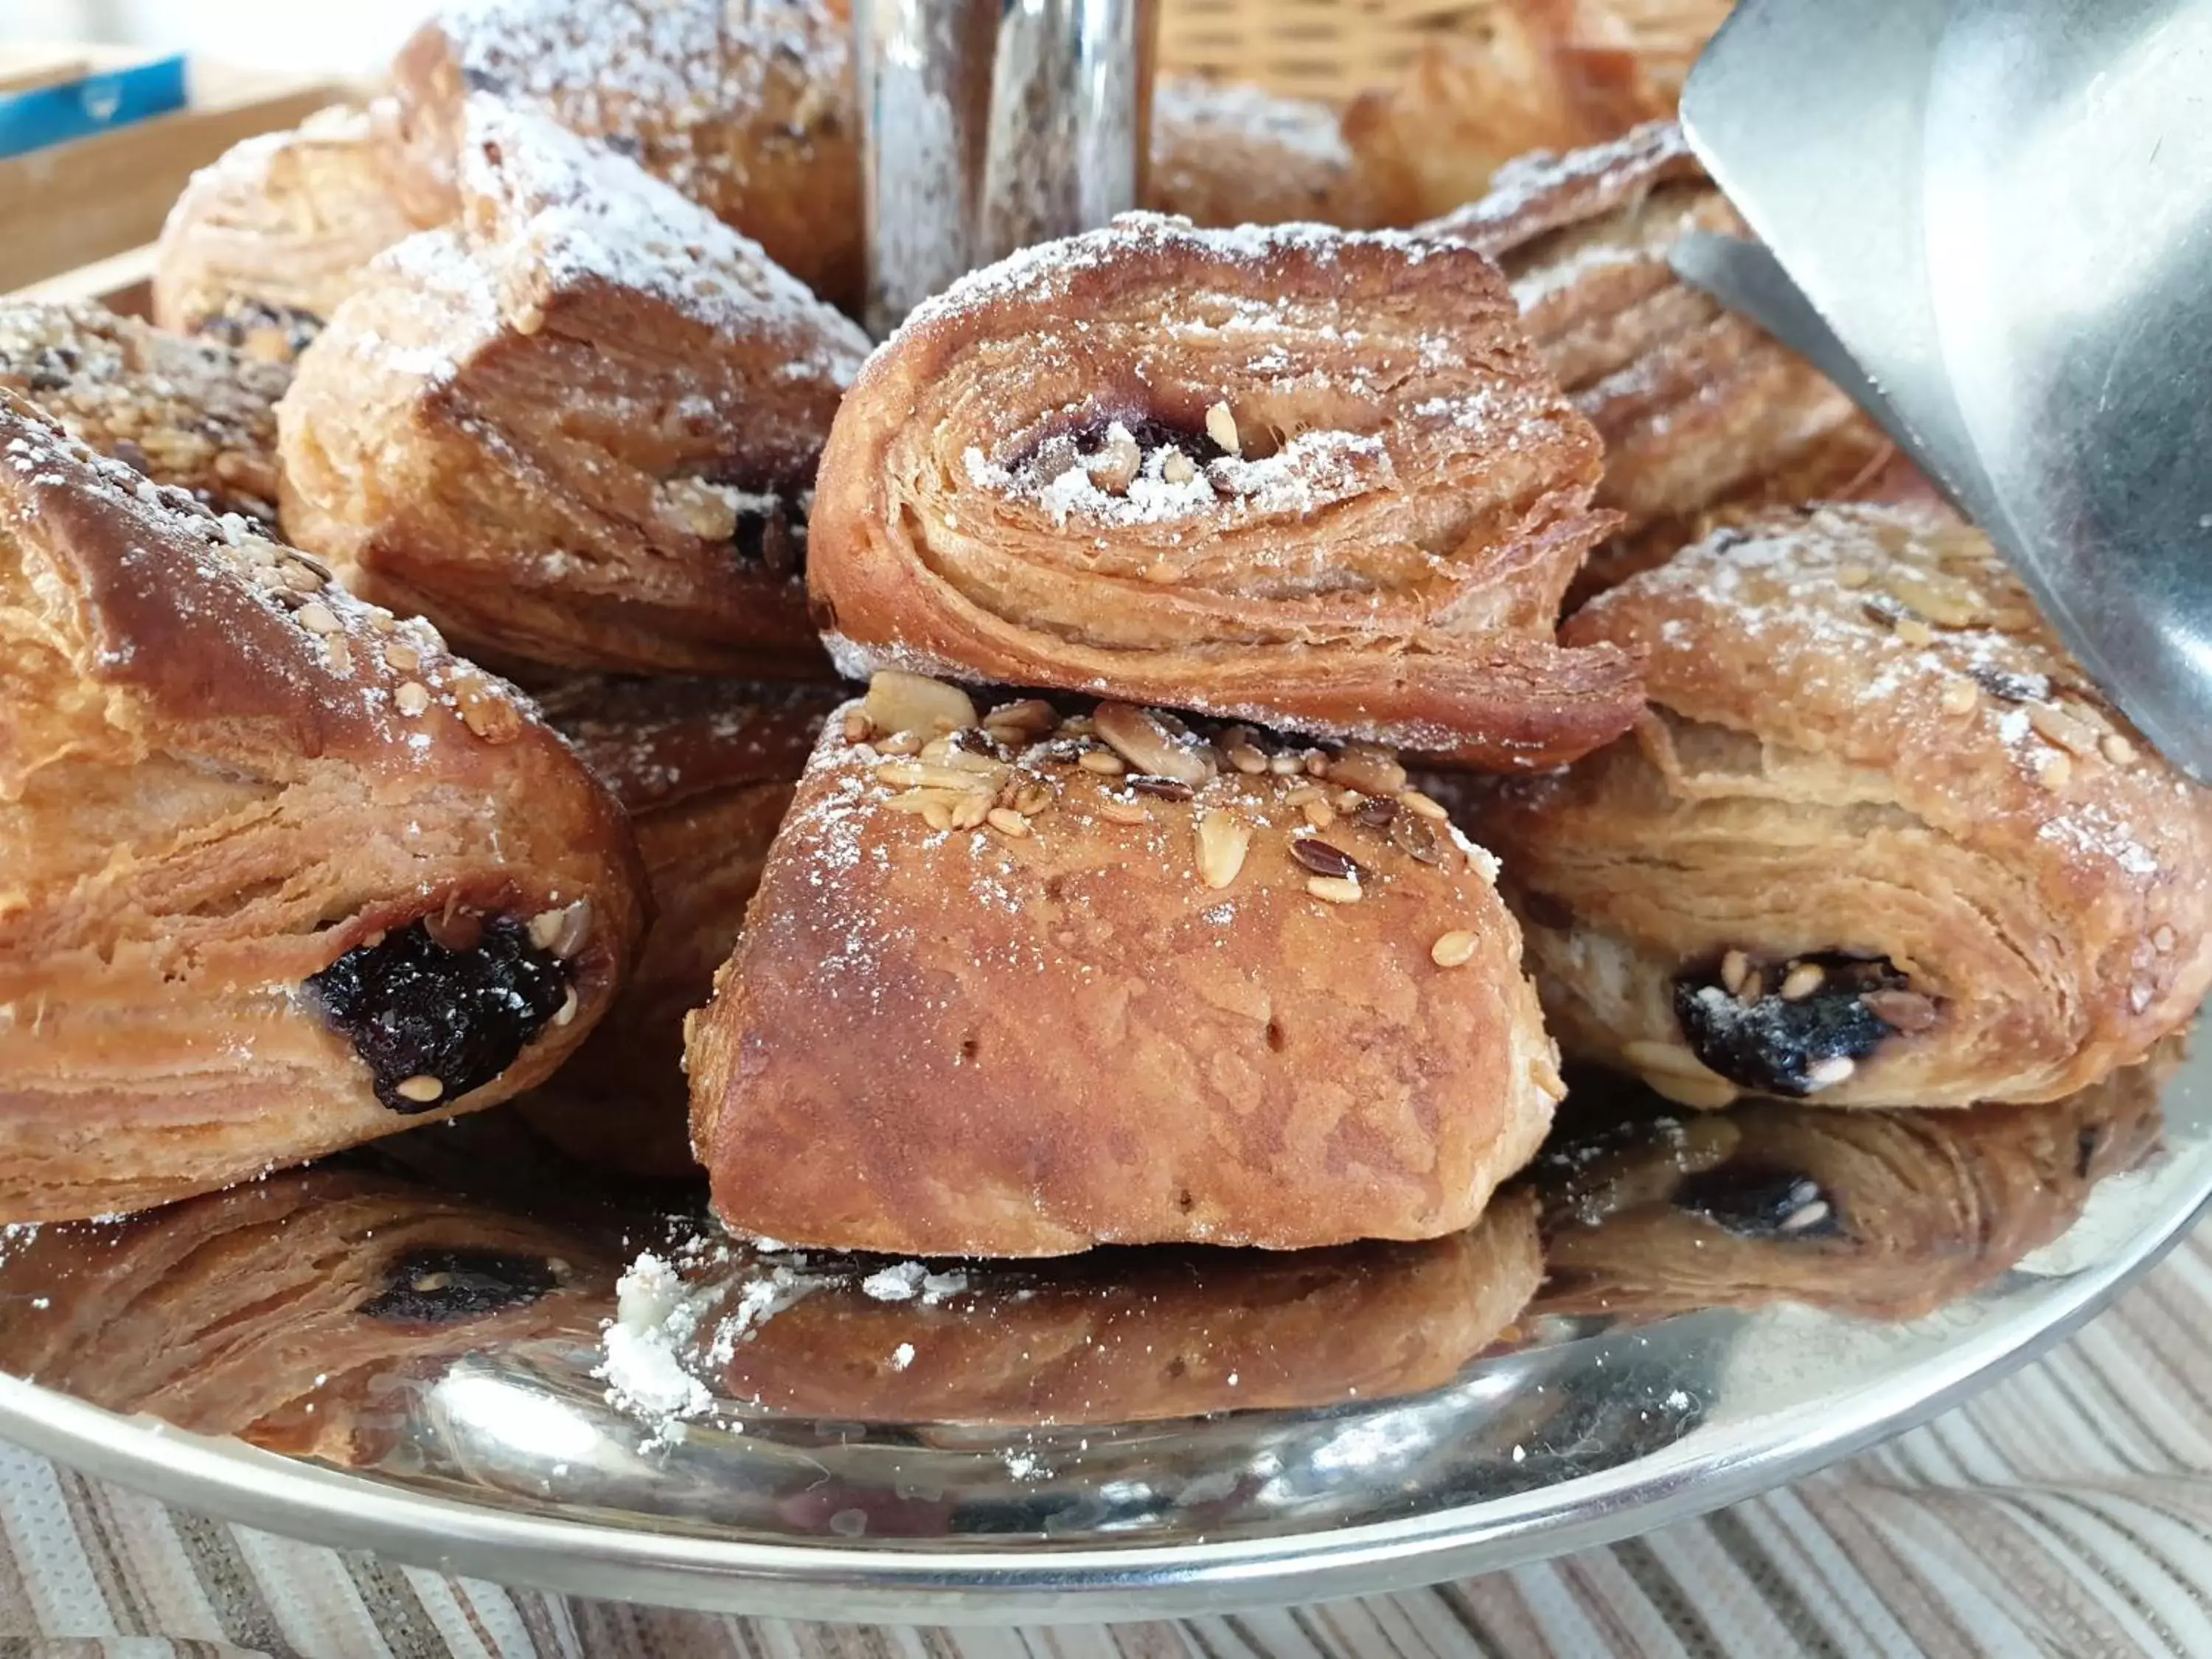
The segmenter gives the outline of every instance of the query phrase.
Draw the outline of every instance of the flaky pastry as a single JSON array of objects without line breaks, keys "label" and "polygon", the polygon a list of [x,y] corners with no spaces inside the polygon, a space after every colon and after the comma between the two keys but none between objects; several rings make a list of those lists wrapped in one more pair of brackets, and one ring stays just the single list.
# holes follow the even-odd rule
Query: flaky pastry
[{"label": "flaky pastry", "polygon": [[1210,227],[1311,222],[1356,229],[1376,228],[1419,216],[1378,187],[1343,139],[1338,112],[1320,102],[1280,96],[1248,82],[1215,82],[1188,76],[1166,76],[1157,85],[1152,113],[1150,161],[1144,205]]}]

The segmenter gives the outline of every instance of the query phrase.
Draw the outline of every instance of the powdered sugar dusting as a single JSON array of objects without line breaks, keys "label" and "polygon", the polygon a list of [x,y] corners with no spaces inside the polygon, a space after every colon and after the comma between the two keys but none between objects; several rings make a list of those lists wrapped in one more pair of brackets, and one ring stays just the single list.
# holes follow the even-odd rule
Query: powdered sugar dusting
[{"label": "powdered sugar dusting", "polygon": [[1318,167],[1350,167],[1355,159],[1342,134],[1340,119],[1330,106],[1315,100],[1285,98],[1249,82],[1212,82],[1190,76],[1162,76],[1156,87],[1152,113],[1156,133],[1180,129],[1222,130],[1265,141]]},{"label": "powdered sugar dusting", "polygon": [[1466,242],[1495,255],[1551,229],[1633,198],[1661,178],[1696,173],[1695,158],[1678,123],[1667,121],[1645,124],[1615,140],[1570,152],[1534,151],[1508,162],[1494,174],[1485,197],[1419,227],[1419,234]]},{"label": "powdered sugar dusting", "polygon": [[1136,475],[1120,489],[1101,484],[1114,466],[1115,449],[1137,443],[1125,425],[1114,422],[1098,451],[1064,461],[1060,470],[1047,477],[1036,460],[1012,471],[990,460],[979,447],[967,449],[963,464],[971,485],[1042,505],[1063,530],[1072,517],[1113,526],[1160,523],[1202,515],[1218,515],[1231,522],[1252,517],[1302,516],[1394,482],[1395,471],[1386,445],[1376,436],[1328,429],[1302,432],[1273,455],[1254,460],[1230,455],[1194,465],[1182,451],[1165,443],[1142,455]]}]

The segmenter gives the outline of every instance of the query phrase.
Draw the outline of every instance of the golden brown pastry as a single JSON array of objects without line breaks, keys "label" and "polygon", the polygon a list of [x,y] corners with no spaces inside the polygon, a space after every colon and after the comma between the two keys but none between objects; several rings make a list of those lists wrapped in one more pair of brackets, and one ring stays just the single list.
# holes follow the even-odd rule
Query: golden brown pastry
[{"label": "golden brown pastry", "polygon": [[686,1036],[695,1145],[709,1170],[716,1212],[737,1232],[807,1244],[927,1255],[1048,1255],[1107,1243],[1202,1242],[1295,1249],[1364,1237],[1432,1238],[1472,1224],[1497,1182],[1534,1153],[1560,1086],[1489,855],[1461,839],[1385,750],[1286,748],[1243,726],[1196,732],[1157,711],[1103,702],[1066,719],[1035,698],[978,713],[957,687],[893,672],[829,726],[769,860],[743,939]]},{"label": "golden brown pastry", "polygon": [[485,1107],[546,1076],[597,1022],[630,963],[643,921],[635,852],[618,807],[506,687],[447,653],[431,631],[357,604],[312,562],[71,443],[24,403],[0,396],[0,1221],[127,1211],[222,1186],[436,1116]]},{"label": "golden brown pastry", "polygon": [[1158,216],[1131,215],[1108,229],[1024,252],[927,301],[869,364],[840,410],[823,463],[811,530],[810,586],[835,656],[856,678],[879,665],[1119,696],[1322,735],[1357,736],[1495,769],[1553,765],[1619,735],[1641,703],[1632,661],[1613,648],[1563,653],[1553,637],[1561,593],[1611,517],[1589,507],[1602,455],[1520,334],[1512,299],[1486,257],[1458,244],[1298,227],[1207,232]]},{"label": "golden brown pastry", "polygon": [[1152,115],[1150,163],[1144,205],[1208,227],[1312,221],[1355,229],[1374,228],[1417,217],[1378,188],[1344,141],[1337,112],[1317,101],[1282,97],[1249,82],[1215,82],[1188,76],[1166,76],[1157,83]]},{"label": "golden brown pastry", "polygon": [[767,250],[769,258],[836,304],[856,306],[864,283],[859,134],[847,0],[460,0],[444,8],[407,43],[392,66],[403,148],[402,188],[418,225],[435,226],[453,214],[469,95],[485,92],[591,138],[604,139]]},{"label": "golden brown pastry", "polygon": [[1982,535],[1893,509],[1856,505],[1775,516],[1747,531],[1725,531],[1594,600],[1569,623],[1565,637],[1646,652],[1652,708],[1632,736],[1559,776],[1500,787],[1478,823],[1511,872],[1550,1022],[1568,1054],[1628,1067],[1685,1104],[1723,1105],[1740,1091],[1849,1106],[2059,1100],[2136,1060],[2191,1016],[2212,980],[2212,797],[2166,767],[2087,684]]},{"label": "golden brown pastry", "polygon": [[1555,1145],[1537,1165],[1547,1213],[1547,1278],[1536,1313],[1648,1320],[1711,1307],[1753,1307],[1784,1300],[1882,1319],[1917,1319],[1985,1285],[2072,1225],[2098,1182],[2135,1166],[2158,1139],[2160,1086],[2172,1067],[2156,1057],[2045,1107],[1980,1105],[1958,1110],[1838,1112],[1790,1104],[1764,1104],[1684,1120],[1658,1119]]},{"label": "golden brown pastry", "polygon": [[1820,372],[1748,321],[1675,276],[1668,262],[1675,244],[1696,232],[1744,236],[1748,231],[1701,168],[1675,123],[1647,124],[1616,141],[1563,155],[1540,152],[1507,164],[1484,198],[1421,228],[1480,246],[1503,265],[1540,354],[1606,443],[1606,476],[1596,501],[1624,514],[1617,535],[1592,556],[1574,597],[1613,585],[1718,526],[1762,509],[1814,501],[1933,495],[1873,424]]},{"label": "golden brown pastry", "polygon": [[733,951],[765,858],[823,720],[842,695],[833,687],[773,687],[734,681],[588,679],[542,695],[541,709],[629,813],[649,882],[656,916],[628,988],[579,1053],[526,1103],[532,1122],[570,1153],[599,1167],[671,1180],[695,1175],[682,1065],[684,1016],[708,1000],[715,971]]},{"label": "golden brown pastry", "polygon": [[305,358],[279,411],[285,528],[295,542],[327,557],[362,596],[431,619],[474,656],[619,672],[818,676],[825,666],[807,617],[802,574],[806,511],[818,452],[841,394],[867,349],[858,327],[819,302],[750,243],[623,157],[481,95],[469,103],[470,138],[461,159],[465,210],[453,228],[412,237],[380,258]]},{"label": "golden brown pastry", "polygon": [[158,483],[182,488],[217,513],[235,513],[267,529],[275,526],[278,489],[274,406],[289,385],[289,370],[210,342],[182,340],[88,301],[64,304],[0,300],[0,388],[28,398],[82,443],[126,464]]},{"label": "golden brown pastry", "polygon": [[1378,1401],[1442,1388],[1500,1337],[1527,1305],[1544,1271],[1533,1194],[1503,1194],[1473,1228],[1424,1243],[1364,1243],[1297,1254],[1110,1249],[1041,1267],[965,1267],[945,1273],[810,1261],[779,1287],[772,1256],[735,1280],[729,1299],[739,1304],[752,1285],[805,1291],[757,1323],[745,1321],[717,1370],[717,1394],[785,1414],[874,1422],[951,1422],[1040,1425],[1141,1422],[1236,1410],[1285,1410]]},{"label": "golden brown pastry", "polygon": [[1483,195],[1503,165],[1533,150],[1571,149],[1615,138],[1639,123],[1673,114],[1672,74],[1648,69],[1635,33],[1610,6],[1590,0],[1499,0],[1486,9],[1486,26],[1478,33],[1433,35],[1398,82],[1356,98],[1345,114],[1343,133],[1365,174],[1417,219],[1444,214]]},{"label": "golden brown pastry", "polygon": [[146,1413],[193,1433],[232,1435],[264,1449],[348,1468],[373,1466],[388,1451],[403,1421],[394,1408],[397,1391],[465,1354],[534,1340],[592,1344],[613,1290],[612,1264],[584,1237],[369,1171],[326,1166],[253,1182],[115,1224],[45,1226],[0,1255],[0,1363],[9,1372],[115,1412]]},{"label": "golden brown pastry", "polygon": [[253,355],[283,362],[293,359],[352,288],[372,258],[416,229],[386,184],[389,146],[369,112],[335,106],[317,113],[296,129],[249,137],[194,174],[171,210],[159,237],[152,288],[152,316],[159,326],[179,332],[201,333]]}]

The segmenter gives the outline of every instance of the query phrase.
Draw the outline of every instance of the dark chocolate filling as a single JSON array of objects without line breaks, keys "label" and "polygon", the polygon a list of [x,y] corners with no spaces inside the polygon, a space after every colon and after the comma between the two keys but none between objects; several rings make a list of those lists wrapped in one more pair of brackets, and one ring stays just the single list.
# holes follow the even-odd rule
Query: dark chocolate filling
[{"label": "dark chocolate filling", "polygon": [[446,1325],[481,1318],[538,1301],[558,1288],[561,1276],[547,1258],[474,1247],[424,1247],[409,1250],[388,1264],[386,1288],[362,1302],[355,1311],[368,1318],[407,1324]]},{"label": "dark chocolate filling", "polygon": [[[373,1073],[378,1100],[394,1112],[414,1114],[435,1109],[499,1077],[562,1005],[571,983],[570,969],[561,958],[532,945],[525,924],[501,915],[484,921],[474,948],[455,951],[436,942],[421,921],[392,933],[379,944],[356,948],[306,982],[330,1022],[349,1038]],[[428,1102],[411,1099],[397,1091],[403,1082],[427,1076],[442,1085],[442,1093]]]},{"label": "dark chocolate filling", "polygon": [[1079,424],[1044,430],[1030,446],[1014,458],[1009,469],[1017,472],[1036,465],[1047,449],[1060,444],[1072,445],[1073,455],[1088,460],[1104,448],[1110,428],[1118,423],[1131,434],[1140,453],[1148,456],[1162,447],[1181,451],[1201,470],[1210,463],[1229,454],[1206,430],[1182,428],[1152,415],[1106,410],[1095,412]]},{"label": "dark chocolate filling", "polygon": [[303,310],[255,300],[237,300],[227,306],[223,311],[198,323],[196,333],[234,349],[244,349],[257,335],[265,331],[278,334],[295,356],[315,339],[324,327],[324,319]]},{"label": "dark chocolate filling", "polygon": [[1677,1209],[1704,1217],[1733,1235],[1752,1240],[1835,1237],[1844,1231],[1832,1200],[1817,1182],[1797,1172],[1750,1163],[1725,1162],[1711,1169],[1685,1176],[1671,1200]]},{"label": "dark chocolate filling", "polygon": [[1691,1048],[1707,1068],[1744,1088],[1793,1097],[1809,1096],[1823,1085],[1812,1073],[1825,1061],[1863,1059],[1896,1031],[1863,1001],[1869,992],[1904,989],[1908,981],[1884,959],[1867,959],[1838,953],[1821,953],[1793,958],[1793,964],[1816,964],[1824,971],[1820,988],[1794,1000],[1778,995],[1779,973],[1768,969],[1764,994],[1749,1002],[1729,992],[1717,969],[1677,977],[1673,994],[1678,1019]]}]

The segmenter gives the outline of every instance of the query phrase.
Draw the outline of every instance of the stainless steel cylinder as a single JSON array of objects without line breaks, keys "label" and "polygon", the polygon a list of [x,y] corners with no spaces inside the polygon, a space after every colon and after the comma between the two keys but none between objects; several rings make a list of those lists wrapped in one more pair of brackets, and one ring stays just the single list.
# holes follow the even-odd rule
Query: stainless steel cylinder
[{"label": "stainless steel cylinder", "polygon": [[868,325],[879,335],[890,331],[914,306],[967,271],[1025,246],[1091,228],[1137,204],[1141,191],[1147,141],[1158,0],[858,0],[855,7],[869,254]]}]

